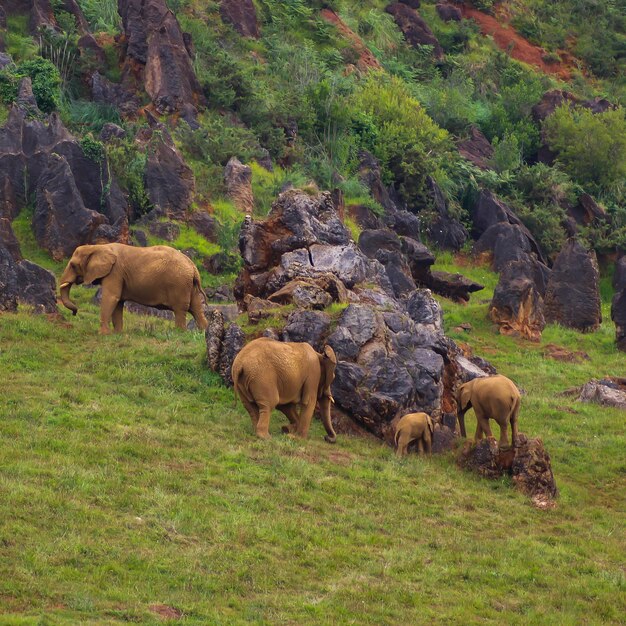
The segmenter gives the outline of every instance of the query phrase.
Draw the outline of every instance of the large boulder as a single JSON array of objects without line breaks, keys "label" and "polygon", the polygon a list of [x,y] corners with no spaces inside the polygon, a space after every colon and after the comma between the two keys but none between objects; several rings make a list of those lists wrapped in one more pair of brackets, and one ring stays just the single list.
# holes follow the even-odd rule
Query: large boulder
[{"label": "large boulder", "polygon": [[532,264],[529,258],[528,262],[521,260],[511,262],[503,269],[489,309],[489,315],[492,321],[498,325],[500,333],[508,335],[518,335],[531,340],[538,341],[545,326],[544,307],[542,295],[537,287]]},{"label": "large boulder", "polygon": [[95,102],[112,106],[118,109],[122,114],[131,116],[136,114],[140,107],[139,99],[125,86],[117,83],[113,83],[97,71],[92,74],[90,81],[91,85],[92,97]]},{"label": "large boulder", "polygon": [[231,24],[236,31],[242,36],[251,38],[258,39],[260,35],[255,6],[252,0],[220,0],[220,14],[224,22]]},{"label": "large boulder", "polygon": [[386,186],[383,184],[380,166],[378,161],[372,154],[365,150],[359,151],[359,170],[358,175],[360,180],[370,192],[373,198],[388,212],[395,212],[398,208],[392,199]]},{"label": "large boulder", "polygon": [[463,468],[476,473],[485,478],[498,479],[507,474],[511,475],[513,482],[518,489],[532,499],[533,504],[539,508],[550,508],[555,505],[554,500],[557,495],[557,488],[551,466],[550,458],[540,438],[530,439],[520,433],[516,447],[512,449],[500,450],[495,439],[482,439],[474,444],[468,442],[461,451],[458,457],[458,463]]},{"label": "large boulder", "polygon": [[139,140],[145,147],[148,155],[144,177],[147,195],[158,216],[166,216],[172,219],[185,219],[188,210],[191,206],[195,189],[195,180],[192,170],[185,162],[166,127],[148,114],[149,129],[140,135]]},{"label": "large boulder", "polygon": [[545,298],[545,314],[547,322],[553,322],[585,332],[595,331],[599,326],[602,320],[599,287],[599,271],[595,253],[586,249],[580,242],[574,239],[569,239],[566,243],[556,259],[553,266],[551,275],[547,286]]},{"label": "large boulder", "polygon": [[203,100],[202,90],[192,66],[191,46],[190,36],[183,33],[173,12],[167,8],[166,0],[118,0],[118,11],[121,17],[127,45],[126,49],[125,72],[127,76],[138,75],[159,114],[168,114],[181,110],[185,104],[199,105]]},{"label": "large boulder", "polygon": [[620,383],[610,379],[604,379],[600,380],[592,379],[581,387],[578,400],[582,402],[591,402],[605,406],[623,409],[626,409],[626,382],[623,378]]},{"label": "large boulder", "polygon": [[481,169],[489,169],[494,150],[493,146],[480,130],[476,126],[471,126],[468,137],[458,142],[457,147],[461,156]]},{"label": "large boulder", "polygon": [[0,311],[13,312],[17,310],[18,303],[26,305],[36,313],[57,313],[56,298],[56,280],[53,274],[47,270],[27,260],[16,260],[8,249],[0,243]]},{"label": "large boulder", "polygon": [[462,17],[462,13],[460,8],[448,2],[441,1],[436,4],[436,9],[439,16],[443,21],[461,21]]},{"label": "large boulder", "polygon": [[397,25],[400,28],[408,44],[414,47],[419,47],[427,45],[433,47],[433,54],[436,59],[441,59],[444,55],[443,49],[435,36],[427,24],[415,9],[401,2],[393,2],[386,7],[386,12],[392,15]]}]

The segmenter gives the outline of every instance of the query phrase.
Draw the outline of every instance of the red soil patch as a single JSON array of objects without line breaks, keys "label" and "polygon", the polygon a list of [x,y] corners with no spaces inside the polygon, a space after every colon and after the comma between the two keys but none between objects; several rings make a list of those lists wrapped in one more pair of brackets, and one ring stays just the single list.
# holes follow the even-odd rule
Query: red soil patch
[{"label": "red soil patch", "polygon": [[381,69],[379,62],[373,54],[365,45],[359,36],[347,26],[335,12],[330,9],[322,9],[320,13],[321,17],[328,22],[336,26],[341,35],[351,43],[354,50],[359,56],[357,63],[357,68],[363,71],[370,69]]},{"label": "red soil patch", "polygon": [[579,363],[585,360],[590,360],[589,355],[582,351],[570,351],[563,347],[552,344],[546,344],[544,352],[544,356],[558,361]]},{"label": "red soil patch", "polygon": [[569,62],[547,62],[543,59],[547,52],[540,47],[532,44],[507,24],[501,23],[494,17],[481,12],[473,7],[462,5],[461,9],[464,17],[474,19],[478,24],[483,35],[491,35],[498,47],[507,52],[515,59],[533,66],[548,74],[552,74],[564,80],[569,80],[571,76],[571,70],[574,65],[573,59],[568,53],[559,51],[559,55],[566,58]]}]

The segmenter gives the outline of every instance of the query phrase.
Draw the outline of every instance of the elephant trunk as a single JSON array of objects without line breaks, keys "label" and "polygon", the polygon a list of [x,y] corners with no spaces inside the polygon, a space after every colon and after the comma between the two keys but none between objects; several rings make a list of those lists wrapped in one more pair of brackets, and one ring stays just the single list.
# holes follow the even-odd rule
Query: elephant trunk
[{"label": "elephant trunk", "polygon": [[328,395],[323,395],[319,401],[320,407],[320,413],[321,419],[327,434],[324,439],[329,443],[336,443],[336,433],[333,428],[331,418],[331,410],[330,412],[331,403],[335,402],[329,392]]},{"label": "elephant trunk", "polygon": [[75,304],[71,301],[70,296],[70,290],[72,286],[72,282],[63,282],[60,287],[60,297],[63,304],[66,308],[72,311],[73,315],[77,314],[78,309]]}]

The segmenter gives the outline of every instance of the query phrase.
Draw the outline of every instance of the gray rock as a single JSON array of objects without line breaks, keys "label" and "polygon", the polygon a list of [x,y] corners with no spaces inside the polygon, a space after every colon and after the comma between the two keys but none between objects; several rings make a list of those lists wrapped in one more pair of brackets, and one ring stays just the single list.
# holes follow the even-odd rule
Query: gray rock
[{"label": "gray rock", "polygon": [[456,365],[457,365],[460,378],[463,383],[467,382],[476,378],[489,376],[488,374],[479,367],[461,355],[457,355],[455,358]]},{"label": "gray rock", "polygon": [[205,331],[205,339],[207,350],[207,363],[209,368],[215,372],[219,372],[220,360],[222,349],[222,344],[224,336],[224,317],[221,311],[213,309],[207,312],[207,316],[208,325]]},{"label": "gray rock", "polygon": [[323,339],[327,332],[330,326],[330,317],[325,313],[318,311],[305,311],[297,310],[290,314],[283,332],[283,341],[306,342],[319,352],[323,346]]},{"label": "gray rock", "polygon": [[232,322],[225,331],[222,343],[219,365],[219,371],[220,375],[227,385],[231,387],[233,383],[231,371],[233,362],[236,356],[246,343],[245,335],[242,329],[236,324]]},{"label": "gray rock", "polygon": [[597,380],[593,379],[582,386],[578,400],[582,402],[591,402],[603,405],[622,409],[626,409],[626,391],[610,387]]}]

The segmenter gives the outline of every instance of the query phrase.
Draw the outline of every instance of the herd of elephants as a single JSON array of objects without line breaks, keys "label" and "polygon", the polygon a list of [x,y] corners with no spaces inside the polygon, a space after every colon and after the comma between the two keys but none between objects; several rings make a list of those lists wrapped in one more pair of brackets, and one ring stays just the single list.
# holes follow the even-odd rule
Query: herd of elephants
[{"label": "herd of elephants", "polygon": [[[168,246],[137,247],[115,243],[78,246],[60,278],[60,295],[62,303],[76,315],[77,308],[70,298],[71,286],[92,283],[101,285],[100,332],[105,334],[122,331],[124,302],[128,300],[144,305],[174,311],[176,327],[186,329],[186,313],[191,313],[199,329],[205,329],[207,325],[204,309],[205,300],[198,270],[193,262],[184,254]],[[333,348],[326,345],[319,354],[308,343],[282,342],[265,337],[251,340],[237,355],[231,368],[235,392],[250,415],[257,437],[269,439],[269,421],[272,410],[277,409],[287,417],[289,424],[282,431],[303,438],[307,437],[313,415],[318,405],[328,442],[335,443],[336,435],[331,420],[331,405],[334,401],[331,392],[337,361]],[[508,448],[508,425],[512,426],[511,447],[516,445],[521,395],[514,383],[501,374],[469,381],[458,388],[456,398],[461,436],[466,437],[464,414],[473,407],[477,420],[475,440],[493,437],[488,419],[494,419],[500,426],[499,448]],[[433,423],[429,415],[419,412],[405,415],[397,423],[395,435],[397,454],[401,456],[407,453],[409,444],[416,440],[419,453],[431,453]]]}]

